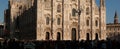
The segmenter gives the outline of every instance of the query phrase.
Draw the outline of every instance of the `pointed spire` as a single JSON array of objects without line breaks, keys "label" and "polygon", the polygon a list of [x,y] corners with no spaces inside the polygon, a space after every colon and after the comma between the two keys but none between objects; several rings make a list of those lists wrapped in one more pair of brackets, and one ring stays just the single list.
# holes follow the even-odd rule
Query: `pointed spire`
[{"label": "pointed spire", "polygon": [[115,11],[115,15],[114,18],[118,18],[117,11]]},{"label": "pointed spire", "polygon": [[119,22],[117,12],[115,10],[114,22],[114,24],[118,24],[119,23],[118,20]]},{"label": "pointed spire", "polygon": [[105,4],[105,0],[100,0],[100,6],[103,6],[104,8]]}]

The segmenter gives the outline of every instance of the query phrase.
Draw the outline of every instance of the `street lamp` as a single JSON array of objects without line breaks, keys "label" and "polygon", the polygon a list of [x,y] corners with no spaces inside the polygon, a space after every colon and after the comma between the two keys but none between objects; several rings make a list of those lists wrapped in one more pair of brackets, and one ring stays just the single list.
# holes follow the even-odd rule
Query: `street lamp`
[{"label": "street lamp", "polygon": [[51,35],[53,41],[53,22],[56,20],[52,18],[51,21]]},{"label": "street lamp", "polygon": [[80,38],[80,19],[81,11],[82,10],[78,9],[78,41]]},{"label": "street lamp", "polygon": [[78,0],[78,13],[77,11],[78,15],[78,41],[80,38],[80,17],[81,13],[80,6],[80,0]]}]

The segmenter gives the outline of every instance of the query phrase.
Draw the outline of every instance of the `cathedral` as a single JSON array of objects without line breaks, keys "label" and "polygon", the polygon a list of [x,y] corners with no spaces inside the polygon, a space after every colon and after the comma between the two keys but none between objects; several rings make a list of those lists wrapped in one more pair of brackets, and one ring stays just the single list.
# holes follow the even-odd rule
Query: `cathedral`
[{"label": "cathedral", "polygon": [[106,11],[105,0],[100,0],[100,6],[97,6],[96,1],[97,0],[9,0],[9,8],[7,12],[9,13],[10,17],[10,33],[12,37],[16,37],[17,39],[26,40],[93,40],[97,39],[102,40],[106,39]]}]

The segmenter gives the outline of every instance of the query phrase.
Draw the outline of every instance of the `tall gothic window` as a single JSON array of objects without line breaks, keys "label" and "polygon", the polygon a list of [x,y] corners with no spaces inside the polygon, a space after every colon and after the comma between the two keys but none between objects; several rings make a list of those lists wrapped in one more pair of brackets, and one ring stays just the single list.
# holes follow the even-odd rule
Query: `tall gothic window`
[{"label": "tall gothic window", "polygon": [[86,25],[89,26],[89,20],[86,20]]},{"label": "tall gothic window", "polygon": [[50,35],[49,32],[46,32],[46,40],[49,40],[50,39]]},{"label": "tall gothic window", "polygon": [[72,10],[72,16],[76,16],[77,11],[76,10],[74,7]]},{"label": "tall gothic window", "polygon": [[89,15],[89,7],[87,7],[86,10],[86,15]]},{"label": "tall gothic window", "polygon": [[60,25],[60,18],[57,18],[57,24]]},{"label": "tall gothic window", "polygon": [[88,2],[88,0],[85,1]]},{"label": "tall gothic window", "polygon": [[75,1],[77,0],[73,0],[71,1]]},{"label": "tall gothic window", "polygon": [[59,3],[57,6],[57,12],[61,12],[61,5]]},{"label": "tall gothic window", "polygon": [[46,25],[49,25],[49,17],[46,17]]},{"label": "tall gothic window", "polygon": [[44,2],[50,1],[48,0],[44,0]]},{"label": "tall gothic window", "polygon": [[45,0],[44,0],[45,2],[47,1]]},{"label": "tall gothic window", "polygon": [[96,19],[95,24],[97,28],[98,25],[98,21]]}]

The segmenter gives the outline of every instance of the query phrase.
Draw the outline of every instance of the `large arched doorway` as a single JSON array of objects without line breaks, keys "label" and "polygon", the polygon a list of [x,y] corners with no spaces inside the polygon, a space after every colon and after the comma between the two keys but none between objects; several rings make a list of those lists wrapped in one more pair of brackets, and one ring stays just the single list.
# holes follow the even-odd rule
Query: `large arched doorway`
[{"label": "large arched doorway", "polygon": [[76,40],[76,28],[72,28],[72,40]]},{"label": "large arched doorway", "polygon": [[89,34],[90,33],[85,34],[87,35],[86,38],[86,40],[90,40],[89,37],[90,39]]},{"label": "large arched doorway", "polygon": [[46,32],[46,40],[49,40],[50,39],[50,35],[49,32]]},{"label": "large arched doorway", "polygon": [[62,39],[59,37],[61,37],[60,32],[57,32],[57,40],[58,40]]},{"label": "large arched doorway", "polygon": [[95,34],[95,39],[98,40],[98,33]]}]

